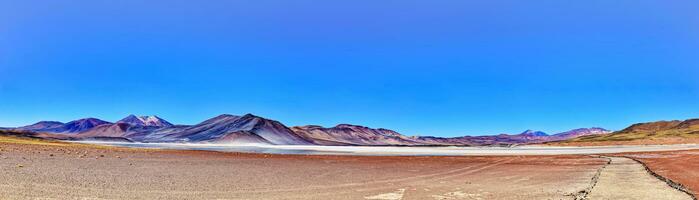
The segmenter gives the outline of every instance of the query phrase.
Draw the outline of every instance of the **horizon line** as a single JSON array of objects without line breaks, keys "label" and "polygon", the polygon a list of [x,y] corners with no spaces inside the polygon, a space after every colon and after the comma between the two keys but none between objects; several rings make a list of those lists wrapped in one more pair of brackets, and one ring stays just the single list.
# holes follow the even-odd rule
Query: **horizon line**
[{"label": "horizon line", "polygon": [[[144,117],[154,116],[162,119],[175,125],[179,125],[190,126],[195,125],[206,120],[225,115],[239,116],[240,117],[247,115],[258,117],[269,120],[277,121],[287,127],[318,126],[325,128],[331,128],[343,125],[359,126],[374,129],[385,129],[398,132],[403,135],[410,136],[433,136],[435,135],[417,134],[406,134],[401,131],[396,131],[395,129],[384,127],[380,127],[368,126],[355,123],[338,123],[334,125],[320,125],[311,123],[303,125],[289,125],[279,120],[265,117],[251,113],[240,115],[225,113],[220,114],[205,119],[199,122],[192,124],[187,124],[173,123],[156,114],[148,115],[132,114],[125,115],[125,117],[115,121],[105,120],[99,117],[91,117],[93,116],[79,118],[64,122],[60,120],[42,120],[29,124],[13,126],[0,126],[0,128],[18,128],[23,126],[27,126],[42,122],[51,122],[68,123],[74,121],[88,119],[97,119],[114,124],[123,119],[130,116]],[[440,137],[453,137],[476,136],[482,136],[511,135],[515,135],[530,131],[541,132],[551,135],[581,129],[589,129],[598,128],[613,132],[620,131],[599,126],[585,126],[583,127],[571,128],[561,131],[543,131],[542,129],[528,128],[523,131],[514,133],[510,132],[502,131],[498,133],[472,134],[461,134],[449,136],[437,136]],[[665,121],[676,121],[677,119],[673,120],[657,120],[652,122]],[[634,124],[630,124],[625,127],[633,125]],[[636,122],[639,123],[647,123],[645,122]]]}]

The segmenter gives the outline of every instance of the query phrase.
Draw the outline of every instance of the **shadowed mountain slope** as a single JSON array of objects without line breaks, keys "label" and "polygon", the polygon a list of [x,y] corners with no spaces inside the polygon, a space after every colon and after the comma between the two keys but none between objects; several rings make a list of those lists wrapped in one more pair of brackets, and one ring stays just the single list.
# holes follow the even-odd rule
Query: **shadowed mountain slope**
[{"label": "shadowed mountain slope", "polygon": [[372,129],[367,127],[347,124],[341,124],[334,127],[328,128],[313,125],[292,127],[292,130],[297,134],[309,140],[321,145],[422,145],[424,143],[414,138],[405,136],[391,130],[385,129]]},{"label": "shadowed mountain slope", "polygon": [[152,136],[147,137],[145,140],[181,142],[216,142],[229,141],[233,138],[246,138],[246,140],[262,142],[281,145],[291,145],[312,144],[311,142],[297,135],[290,129],[279,122],[263,118],[251,114],[247,114],[243,116],[225,115],[221,115],[205,121],[199,124],[174,130],[168,129],[158,130],[166,133],[156,133]]},{"label": "shadowed mountain slope", "polygon": [[55,121],[41,121],[34,124],[17,128],[17,129],[24,130],[36,131],[39,130],[49,130],[58,128],[64,126],[64,123]]}]

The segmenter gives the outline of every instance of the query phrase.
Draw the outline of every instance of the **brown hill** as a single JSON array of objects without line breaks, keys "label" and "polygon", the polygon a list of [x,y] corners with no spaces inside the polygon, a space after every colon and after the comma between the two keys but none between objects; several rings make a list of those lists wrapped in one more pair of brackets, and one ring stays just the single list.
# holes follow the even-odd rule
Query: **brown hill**
[{"label": "brown hill", "polygon": [[679,128],[692,128],[699,129],[699,119],[690,119],[682,122],[675,127]]},{"label": "brown hill", "polygon": [[624,133],[635,133],[656,132],[666,130],[668,130],[674,128],[680,124],[684,122],[679,120],[678,120],[675,120],[671,121],[661,121],[645,123],[640,123],[634,124],[620,131],[616,132],[617,134]]},{"label": "brown hill", "polygon": [[668,121],[662,121],[634,124],[625,129],[610,134],[585,136],[572,139],[557,143],[555,144],[574,145],[608,145],[631,144],[671,144],[694,143],[699,143],[699,119],[691,119],[683,121],[678,120]]}]

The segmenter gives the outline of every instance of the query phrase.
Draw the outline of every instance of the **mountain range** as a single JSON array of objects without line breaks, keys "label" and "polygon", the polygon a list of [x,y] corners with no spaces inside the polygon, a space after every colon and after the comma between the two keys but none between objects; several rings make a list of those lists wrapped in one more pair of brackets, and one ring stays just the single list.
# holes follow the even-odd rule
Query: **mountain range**
[{"label": "mountain range", "polygon": [[333,145],[376,146],[393,145],[400,146],[451,145],[468,146],[525,144],[567,140],[583,136],[607,135],[610,131],[600,128],[582,128],[556,134],[550,135],[540,131],[527,130],[519,134],[504,134],[488,136],[468,136],[447,138],[443,137],[419,136],[407,136],[392,130],[380,128],[376,129],[358,125],[342,124],[332,127],[325,127],[313,125],[288,127],[277,121],[249,114],[241,116],[223,114],[194,125],[175,125],[157,116],[140,116],[130,115],[114,123],[92,118],[79,119],[66,123],[51,121],[42,121],[31,125],[14,128],[14,130],[35,133],[33,136],[48,138],[68,140],[108,140],[142,142],[210,143],[239,144],[306,145]]}]

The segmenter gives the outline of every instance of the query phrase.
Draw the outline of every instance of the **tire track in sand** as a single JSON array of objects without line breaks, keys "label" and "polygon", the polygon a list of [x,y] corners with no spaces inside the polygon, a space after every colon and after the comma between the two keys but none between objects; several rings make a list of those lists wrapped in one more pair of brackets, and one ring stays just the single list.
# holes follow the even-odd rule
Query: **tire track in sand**
[{"label": "tire track in sand", "polygon": [[398,188],[398,190],[405,190],[405,188],[399,188],[410,184],[415,185],[429,183],[433,183],[448,179],[467,175],[475,173],[497,166],[504,164],[516,159],[517,158],[510,158],[508,159],[502,159],[490,164],[481,165],[477,168],[459,172],[459,173],[450,174],[445,176],[441,176],[433,177],[430,179],[419,179],[414,181],[410,181],[392,182],[392,185],[386,185],[376,186],[372,187],[368,185],[363,187],[366,189],[361,189],[353,191],[348,191],[334,192],[331,194],[343,194],[355,192],[366,192],[375,191],[388,190]]},{"label": "tire track in sand", "polygon": [[[445,172],[423,175],[392,179],[388,179],[375,181],[356,183],[338,185],[308,188],[303,189],[283,190],[248,191],[245,193],[287,192],[302,193],[313,192],[314,197],[330,196],[330,197],[338,195],[355,193],[359,192],[366,193],[373,191],[390,190],[402,190],[401,185],[434,182],[450,178],[471,174],[479,172],[483,170],[504,164],[517,158],[504,158],[493,162],[489,162],[477,165],[473,165]],[[289,198],[293,196],[293,194],[289,194]]]},{"label": "tire track in sand", "polygon": [[[471,174],[479,171],[506,163],[514,159],[512,158],[507,159],[503,158],[494,162],[489,162],[477,165],[473,165],[444,172],[415,176],[401,178],[372,181],[356,183],[352,183],[337,185],[323,186],[301,189],[275,190],[255,191],[246,191],[251,193],[282,192],[298,192],[319,191],[314,193],[318,195],[324,195],[323,190],[333,189],[331,191],[327,191],[327,194],[332,194],[334,195],[362,191],[368,191],[361,188],[369,188],[369,190],[375,190],[390,189],[398,187],[398,183],[417,182],[424,182],[440,180],[447,178]],[[336,189],[344,189],[348,191],[336,191]],[[350,190],[350,189],[360,187],[359,189]]]}]

